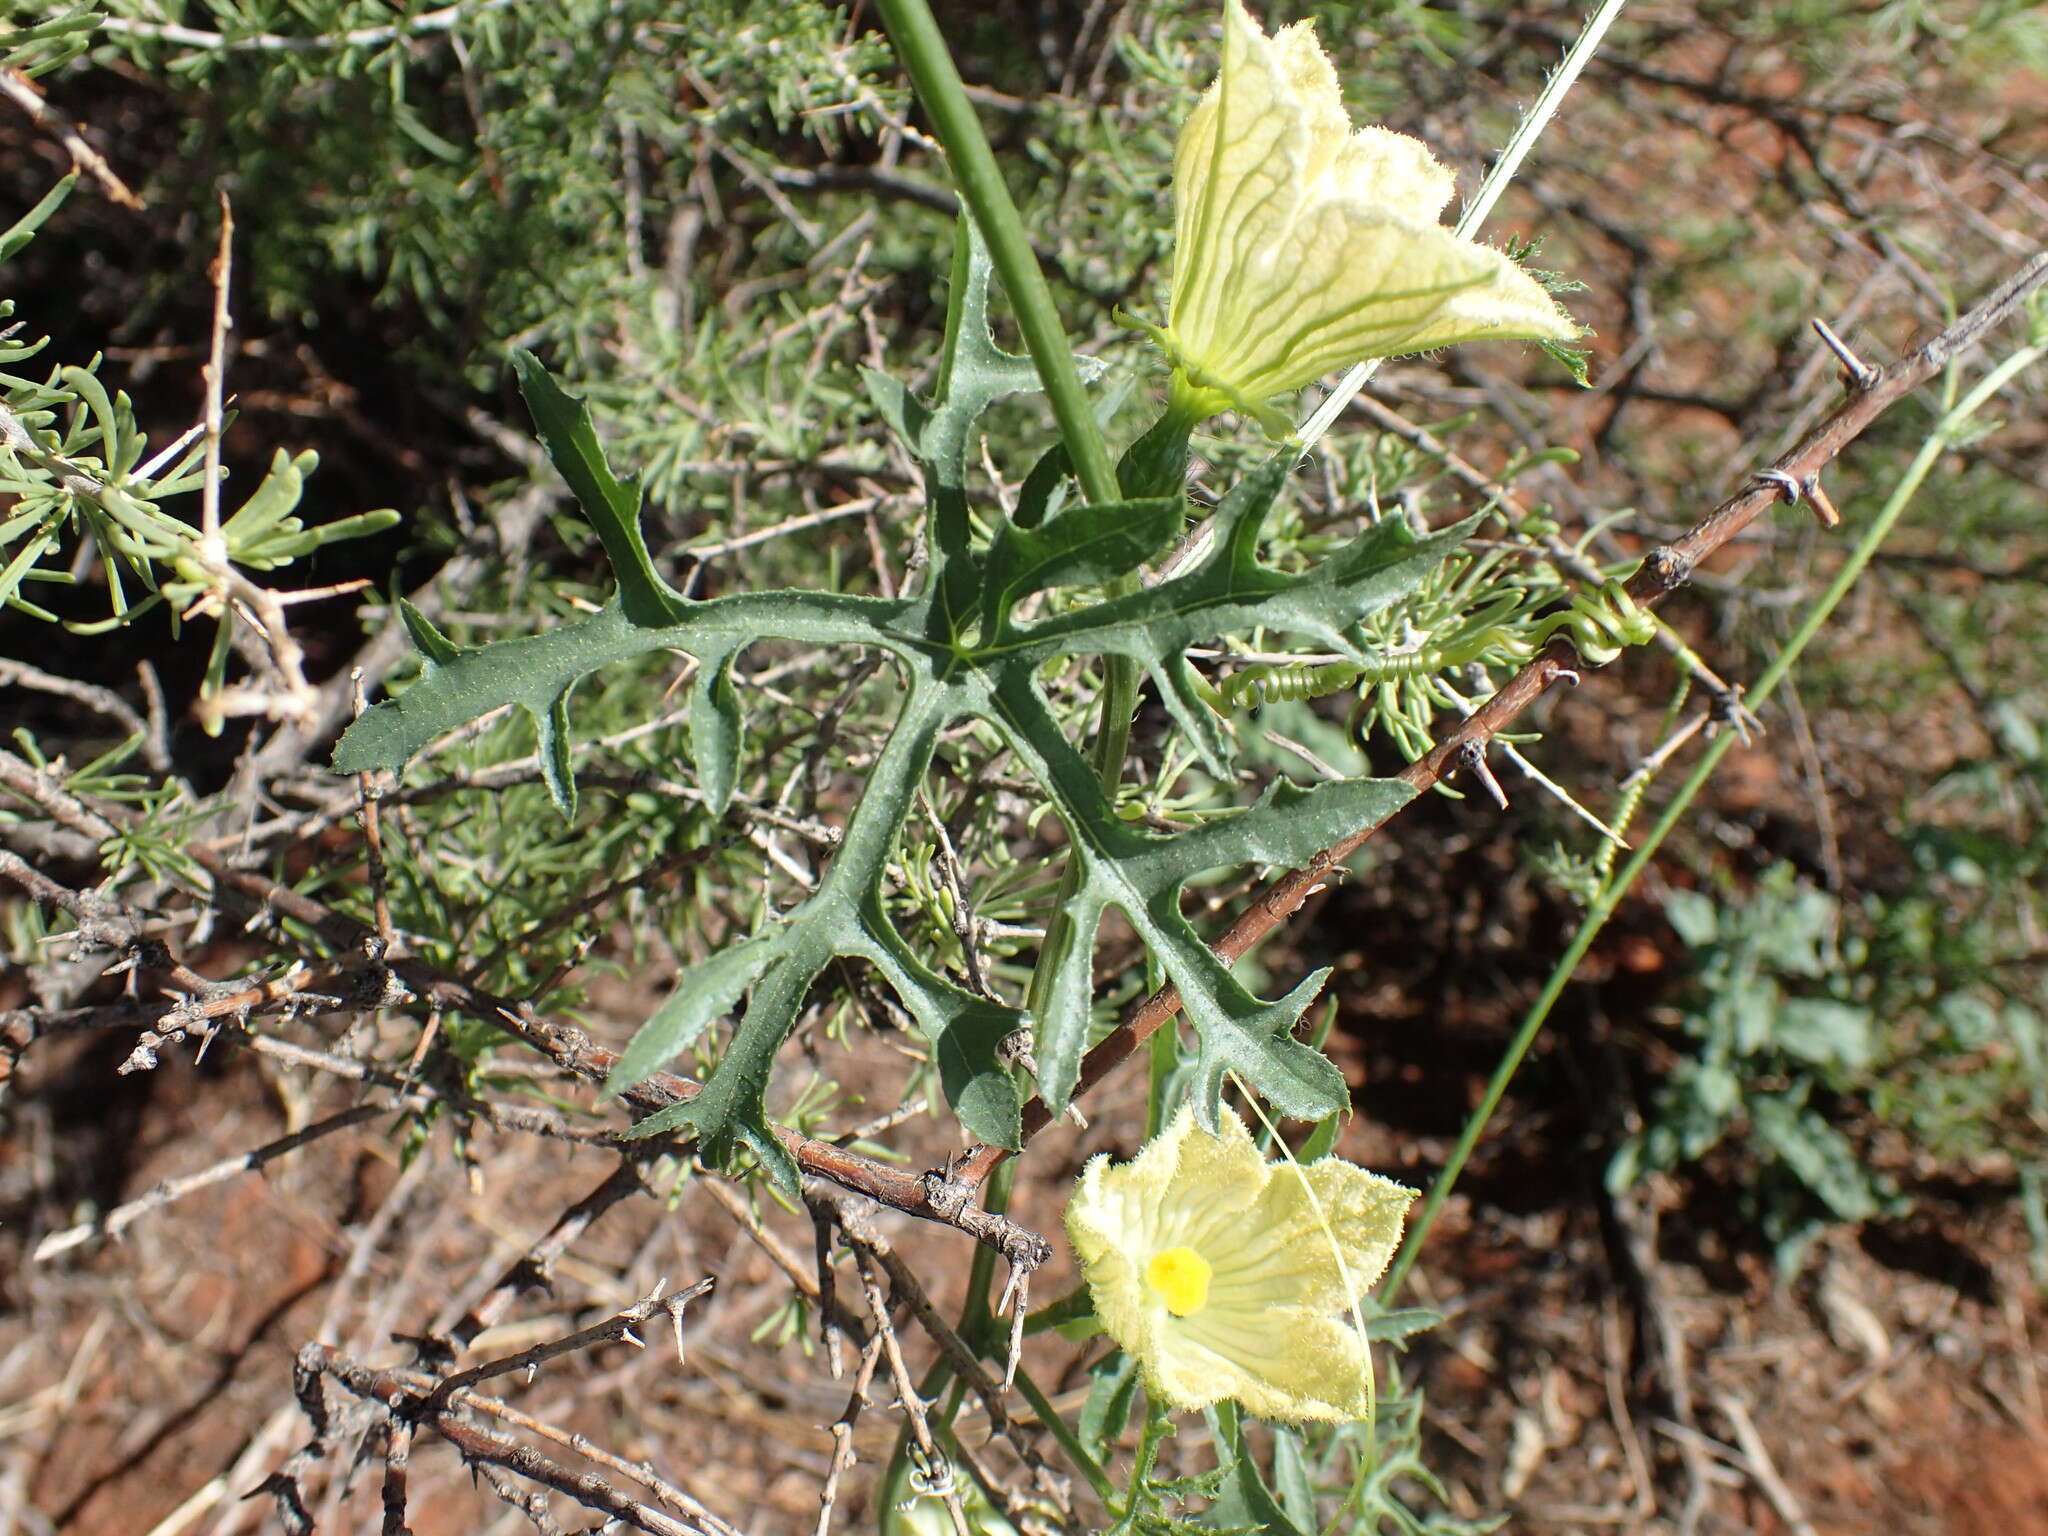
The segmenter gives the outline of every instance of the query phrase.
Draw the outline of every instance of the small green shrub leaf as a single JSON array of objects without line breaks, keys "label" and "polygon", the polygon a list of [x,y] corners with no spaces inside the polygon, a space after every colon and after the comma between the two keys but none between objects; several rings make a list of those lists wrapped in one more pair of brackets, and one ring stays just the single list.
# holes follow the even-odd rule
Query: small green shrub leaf
[{"label": "small green shrub leaf", "polygon": [[1755,1096],[1749,1105],[1758,1137],[1791,1172],[1841,1220],[1859,1223],[1877,1214],[1883,1201],[1847,1138],[1812,1110],[1804,1092]]},{"label": "small green shrub leaf", "polygon": [[1870,1066],[1876,1056],[1877,1042],[1872,1015],[1867,1008],[1823,998],[1785,1000],[1777,1011],[1773,1040],[1780,1049],[1805,1062],[1849,1073],[1861,1073]]},{"label": "small green shrub leaf", "polygon": [[58,182],[24,215],[0,235],[0,260],[5,260],[26,245],[40,227],[65,200],[77,181],[78,173],[73,171]]}]

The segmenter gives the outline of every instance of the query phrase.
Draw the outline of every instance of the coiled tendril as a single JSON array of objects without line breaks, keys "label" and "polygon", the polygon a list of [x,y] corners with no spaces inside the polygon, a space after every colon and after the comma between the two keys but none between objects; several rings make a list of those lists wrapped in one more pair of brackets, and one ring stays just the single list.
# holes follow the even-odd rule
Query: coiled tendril
[{"label": "coiled tendril", "polygon": [[[1627,647],[1647,643],[1656,633],[1655,619],[1635,602],[1619,579],[1574,594],[1567,608],[1538,618],[1530,611],[1543,600],[1518,578],[1498,584],[1474,607],[1460,611],[1475,593],[1472,578],[1492,563],[1445,562],[1443,579],[1430,583],[1401,623],[1399,635],[1379,639],[1377,653],[1351,659],[1246,665],[1218,683],[1217,691],[1227,707],[1241,709],[1319,697],[1356,687],[1361,695],[1356,723],[1361,734],[1384,728],[1412,761],[1428,751],[1435,712],[1458,704],[1444,681],[1445,675],[1523,666],[1552,638],[1563,633],[1587,665],[1607,666]],[[1438,622],[1419,626],[1415,619],[1435,613]],[[1374,636],[1362,633],[1362,651],[1374,646]]]}]

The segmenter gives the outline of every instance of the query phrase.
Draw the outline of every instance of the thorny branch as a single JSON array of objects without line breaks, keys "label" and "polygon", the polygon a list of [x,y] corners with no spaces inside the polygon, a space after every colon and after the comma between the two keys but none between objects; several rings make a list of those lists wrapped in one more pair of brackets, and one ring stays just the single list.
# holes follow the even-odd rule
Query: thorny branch
[{"label": "thorny branch", "polygon": [[817,1536],[828,1536],[840,1480],[855,1465],[854,1433],[861,1411],[873,1403],[869,1394],[882,1347],[882,1337],[876,1332],[861,1350],[853,1384],[844,1410],[829,1428],[834,1444],[821,1494]]},{"label": "thorny branch", "polygon": [[888,1274],[894,1292],[918,1318],[951,1367],[985,1405],[996,1433],[1006,1433],[1012,1424],[1002,1400],[1004,1388],[987,1373],[969,1346],[942,1316],[907,1263],[882,1234],[874,1230],[863,1208],[837,1191],[815,1182],[806,1194],[814,1209],[823,1208],[856,1251],[877,1261]]},{"label": "thorny branch", "polygon": [[[854,1250],[855,1265],[873,1325],[896,1388],[898,1404],[905,1414],[914,1446],[925,1467],[937,1471],[951,1467],[930,1431],[926,1408],[906,1365],[888,1303],[883,1296],[869,1251],[857,1245]],[[935,1477],[936,1490],[942,1496],[957,1533],[968,1530],[956,1481],[948,1474]]]},{"label": "thorny branch", "polygon": [[377,1117],[385,1111],[382,1105],[360,1105],[336,1114],[248,1152],[238,1154],[192,1174],[162,1181],[143,1195],[118,1206],[100,1218],[44,1237],[31,1253],[33,1262],[44,1262],[100,1236],[116,1236],[148,1212],[171,1203],[195,1191],[262,1166],[323,1137]]},{"label": "thorny branch", "polygon": [[[603,1084],[618,1057],[575,1025],[545,1018],[526,1002],[492,992],[478,983],[449,975],[414,957],[396,956],[345,969],[330,983],[354,998],[375,997],[392,982],[432,1009],[463,1012],[507,1030],[570,1074],[592,1085]],[[1043,1263],[1051,1251],[1045,1239],[973,1203],[965,1186],[952,1187],[941,1173],[912,1173],[780,1125],[776,1132],[800,1166],[888,1206],[960,1229],[1025,1270]],[[258,911],[273,911],[309,927],[343,955],[376,954],[374,932],[312,897],[233,864],[213,847],[194,843],[184,851],[216,884]],[[118,835],[117,813],[90,806],[25,761],[0,748],[0,785],[32,800],[63,825],[100,843]],[[0,876],[13,878],[36,898],[60,906],[85,926],[99,922],[86,942],[126,950],[139,941],[141,919],[133,917],[111,932],[96,897],[70,892],[14,855],[0,851]],[[173,977],[185,990],[207,994],[202,1002],[167,1011],[165,1018],[180,1027],[217,1016],[234,1015],[285,996],[274,983],[258,995],[237,984],[227,989],[188,972]],[[674,1074],[660,1073],[620,1095],[627,1106],[642,1115],[695,1096],[702,1085]]]},{"label": "thorny branch", "polygon": [[684,1363],[683,1312],[690,1302],[711,1292],[715,1281],[708,1278],[672,1295],[664,1297],[665,1284],[658,1282],[649,1296],[604,1322],[507,1357],[485,1362],[440,1380],[419,1406],[420,1413],[431,1413],[449,1405],[455,1393],[502,1375],[533,1371],[548,1360],[621,1339],[641,1348],[645,1346],[634,1330],[657,1315],[665,1315],[673,1326],[678,1363]]},{"label": "thorny branch", "polygon": [[[463,1417],[468,1403],[436,1402],[434,1393],[421,1391],[407,1379],[409,1374],[364,1366],[326,1343],[304,1345],[298,1358],[302,1403],[310,1393],[318,1395],[318,1378],[329,1377],[357,1396],[383,1409],[389,1423],[425,1425],[443,1437],[473,1466],[500,1468],[562,1494],[617,1521],[654,1536],[705,1536],[705,1527],[680,1520],[624,1494],[596,1474],[573,1472],[529,1447],[481,1429]],[[296,1497],[296,1486],[278,1487],[274,1478],[271,1487],[287,1522]],[[315,1426],[316,1446],[329,1438],[331,1421],[323,1411],[309,1414]]]}]

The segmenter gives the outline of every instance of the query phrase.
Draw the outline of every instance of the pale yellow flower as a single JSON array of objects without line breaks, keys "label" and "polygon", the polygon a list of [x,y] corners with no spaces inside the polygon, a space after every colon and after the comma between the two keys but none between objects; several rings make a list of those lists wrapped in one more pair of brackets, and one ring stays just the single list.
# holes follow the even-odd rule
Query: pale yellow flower
[{"label": "pale yellow flower", "polygon": [[1357,1419],[1372,1411],[1369,1355],[1349,1313],[1384,1270],[1400,1238],[1403,1215],[1415,1192],[1332,1157],[1303,1167],[1265,1162],[1240,1119],[1224,1110],[1212,1135],[1185,1109],[1134,1160],[1117,1166],[1101,1156],[1087,1164],[1066,1214],[1067,1234],[1083,1268],[1102,1328],[1141,1364],[1149,1392],[1178,1410],[1195,1410],[1229,1398],[1261,1417],[1291,1421]]},{"label": "pale yellow flower", "polygon": [[1221,70],[1182,130],[1175,158],[1176,245],[1168,326],[1154,332],[1178,367],[1178,387],[1214,390],[1271,428],[1278,418],[1261,403],[1364,358],[1402,355],[1481,338],[1572,339],[1580,330],[1541,286],[1504,254],[1458,235],[1438,222],[1454,191],[1454,178],[1418,140],[1376,126],[1352,130],[1334,69],[1305,20],[1268,39],[1238,0],[1226,0]]}]

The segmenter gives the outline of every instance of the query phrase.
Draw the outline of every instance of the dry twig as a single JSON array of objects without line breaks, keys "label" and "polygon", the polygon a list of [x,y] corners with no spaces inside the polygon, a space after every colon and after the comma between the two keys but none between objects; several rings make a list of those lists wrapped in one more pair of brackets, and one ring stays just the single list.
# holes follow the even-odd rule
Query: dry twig
[{"label": "dry twig", "polygon": [[0,93],[12,102],[38,127],[59,140],[77,168],[89,174],[112,201],[131,210],[141,210],[144,204],[78,130],[53,111],[32,79],[20,69],[0,69]]}]

